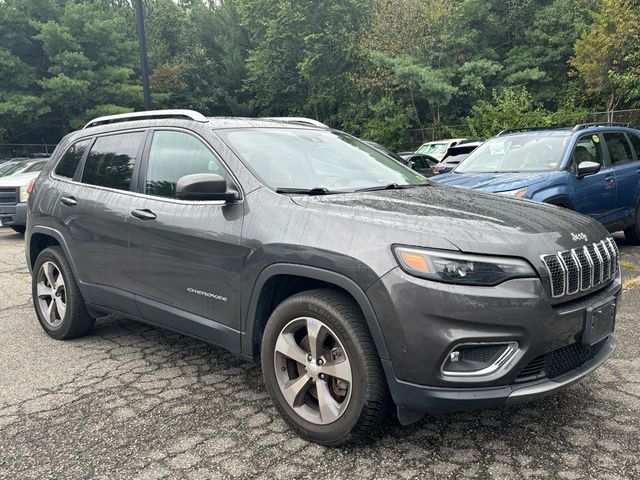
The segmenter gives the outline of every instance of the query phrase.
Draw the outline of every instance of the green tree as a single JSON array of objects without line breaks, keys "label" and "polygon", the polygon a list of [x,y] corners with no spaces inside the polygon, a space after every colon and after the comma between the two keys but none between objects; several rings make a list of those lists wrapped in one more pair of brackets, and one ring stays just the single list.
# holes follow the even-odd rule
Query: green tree
[{"label": "green tree", "polygon": [[582,35],[575,45],[575,54],[571,60],[571,64],[586,84],[590,93],[605,101],[610,120],[612,119],[614,110],[624,103],[635,105],[640,99],[640,3],[636,0],[603,0],[600,11],[594,15],[594,22],[591,28]]}]

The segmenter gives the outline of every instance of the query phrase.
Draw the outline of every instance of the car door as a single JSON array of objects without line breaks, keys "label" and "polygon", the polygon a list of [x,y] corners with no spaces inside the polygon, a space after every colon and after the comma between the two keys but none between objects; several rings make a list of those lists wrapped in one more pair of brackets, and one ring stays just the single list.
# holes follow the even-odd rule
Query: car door
[{"label": "car door", "polygon": [[[612,167],[606,160],[602,143],[602,137],[597,134],[588,134],[580,137],[574,146],[568,170],[572,173],[571,178],[573,195],[572,202],[575,210],[586,215],[590,216],[604,224],[611,224],[615,219],[616,186],[615,175]],[[582,177],[577,176],[578,165],[585,161],[598,163],[602,166],[600,171],[594,174]]]},{"label": "car door", "polygon": [[240,307],[240,279],[243,251],[240,243],[243,217],[243,204],[239,202],[229,204],[219,201],[185,201],[176,199],[176,183],[182,176],[200,173],[217,173],[235,183],[220,159],[203,139],[188,131],[156,129],[148,140],[138,189],[141,194],[129,206],[128,224],[131,232],[131,264],[134,271],[134,287],[138,308],[144,318],[234,349],[239,349]]},{"label": "car door", "polygon": [[131,291],[129,255],[129,240],[126,219],[133,194],[131,190],[135,167],[141,156],[146,132],[141,130],[107,134],[95,138],[83,163],[74,176],[75,182],[70,182],[61,188],[58,200],[59,216],[69,237],[79,280],[87,285],[87,291],[90,297],[87,301],[103,306],[107,306],[128,314],[137,314]]},{"label": "car door", "polygon": [[640,162],[637,156],[638,152],[634,152],[627,136],[624,132],[613,132],[604,134],[604,136],[610,160],[615,174],[617,187],[615,217],[617,222],[624,225],[628,225],[633,223],[636,204],[638,196],[637,190],[640,177]]}]

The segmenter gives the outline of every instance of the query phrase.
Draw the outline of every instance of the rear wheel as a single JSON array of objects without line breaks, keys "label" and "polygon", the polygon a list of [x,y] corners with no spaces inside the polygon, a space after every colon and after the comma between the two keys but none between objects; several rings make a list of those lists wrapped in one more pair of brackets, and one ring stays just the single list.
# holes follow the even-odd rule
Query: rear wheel
[{"label": "rear wheel", "polygon": [[388,397],[382,368],[370,334],[358,307],[350,297],[343,293],[325,289],[319,289],[297,294],[287,299],[275,309],[266,326],[262,343],[262,365],[264,380],[270,395],[280,413],[291,427],[304,438],[321,444],[334,446],[356,441],[371,435],[387,409]]},{"label": "rear wheel", "polygon": [[634,245],[640,245],[640,205],[636,210],[635,222],[633,226],[629,228],[624,230],[625,238],[628,242]]},{"label": "rear wheel", "polygon": [[34,265],[32,275],[32,296],[34,305],[39,322],[48,335],[56,339],[70,339],[84,335],[90,331],[94,323],[94,319],[88,313],[69,264],[60,247],[49,247],[39,254]]}]

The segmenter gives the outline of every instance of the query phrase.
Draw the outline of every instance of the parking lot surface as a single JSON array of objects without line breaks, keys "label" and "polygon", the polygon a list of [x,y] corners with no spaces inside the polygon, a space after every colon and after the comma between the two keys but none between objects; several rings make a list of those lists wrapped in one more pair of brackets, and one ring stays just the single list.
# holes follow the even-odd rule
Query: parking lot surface
[{"label": "parking lot surface", "polygon": [[620,344],[613,358],[595,374],[564,392],[533,403],[507,408],[429,418],[407,428],[390,419],[370,444],[337,449],[313,445],[292,434],[279,417],[264,388],[259,368],[213,346],[136,322],[113,317],[98,320],[91,336],[67,342],[52,340],[40,329],[31,303],[29,274],[24,260],[23,237],[0,228],[0,479],[87,478],[304,478],[597,478],[624,479],[640,477],[640,286],[634,286],[640,273],[640,248],[625,245],[622,237],[616,236],[621,249],[626,287],[616,329]]}]

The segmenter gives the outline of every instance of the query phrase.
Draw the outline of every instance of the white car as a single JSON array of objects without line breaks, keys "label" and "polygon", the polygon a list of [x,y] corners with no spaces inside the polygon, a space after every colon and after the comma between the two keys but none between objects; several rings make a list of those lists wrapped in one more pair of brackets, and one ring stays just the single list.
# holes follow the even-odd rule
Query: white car
[{"label": "white car", "polygon": [[469,140],[465,138],[458,138],[456,139],[446,139],[437,141],[429,142],[423,144],[416,150],[415,154],[424,155],[428,155],[440,161],[444,158],[449,148],[463,142]]},{"label": "white car", "polygon": [[42,166],[36,171],[30,171],[29,173],[17,174],[0,178],[0,227],[9,227],[19,233],[24,233],[26,226],[26,216],[30,182],[38,177],[46,162],[42,162]]}]

